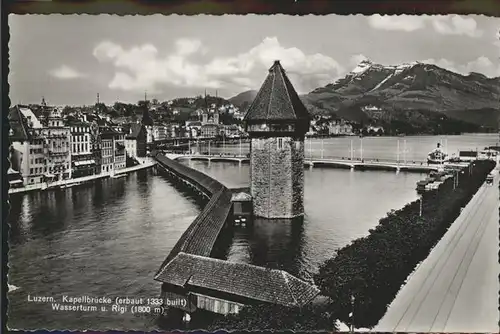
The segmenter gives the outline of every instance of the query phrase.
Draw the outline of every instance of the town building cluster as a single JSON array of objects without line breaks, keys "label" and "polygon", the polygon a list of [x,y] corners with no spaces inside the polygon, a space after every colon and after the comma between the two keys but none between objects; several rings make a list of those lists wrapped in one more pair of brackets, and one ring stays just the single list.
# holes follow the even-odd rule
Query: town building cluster
[{"label": "town building cluster", "polygon": [[9,134],[10,144],[9,155],[11,167],[8,173],[12,174],[17,173],[23,185],[32,185],[40,183],[63,180],[105,173],[112,175],[118,170],[127,167],[127,158],[131,160],[129,164],[137,164],[139,158],[146,156],[146,126],[142,124],[118,125],[97,114],[87,113],[69,119],[62,116],[62,108],[47,106],[43,100],[40,110],[36,115],[33,110],[26,106],[17,105],[9,110],[9,117],[10,129]]}]

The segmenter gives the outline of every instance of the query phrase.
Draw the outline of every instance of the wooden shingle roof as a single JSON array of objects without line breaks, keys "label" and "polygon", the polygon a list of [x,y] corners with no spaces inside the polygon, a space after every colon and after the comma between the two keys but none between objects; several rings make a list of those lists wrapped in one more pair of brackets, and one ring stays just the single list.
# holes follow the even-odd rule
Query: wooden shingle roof
[{"label": "wooden shingle roof", "polygon": [[225,293],[258,301],[282,305],[289,307],[300,307],[312,301],[320,292],[316,287],[293,276],[284,271],[266,268],[248,264],[232,262],[189,254],[180,252],[172,261],[171,260],[155,278],[157,281],[181,287],[191,286]]},{"label": "wooden shingle roof", "polygon": [[309,121],[310,117],[308,112],[287,76],[279,61],[275,61],[272,67],[269,69],[269,73],[248,110],[244,118],[245,122],[260,121],[295,121],[300,120]]},{"label": "wooden shingle roof", "polygon": [[216,180],[205,174],[166,157],[159,153],[156,158],[160,164],[165,166],[175,173],[195,184],[198,184],[205,192],[211,196],[209,201],[201,212],[181,236],[170,252],[158,271],[159,272],[180,252],[203,256],[210,256],[214,245],[224,225],[232,207],[231,198],[231,192],[226,187]]}]

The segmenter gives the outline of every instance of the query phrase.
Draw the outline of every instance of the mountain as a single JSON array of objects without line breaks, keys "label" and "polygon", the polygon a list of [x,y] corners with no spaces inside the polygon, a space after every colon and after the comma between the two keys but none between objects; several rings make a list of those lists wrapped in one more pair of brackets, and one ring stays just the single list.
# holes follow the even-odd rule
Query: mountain
[{"label": "mountain", "polygon": [[[353,70],[344,77],[332,83],[301,96],[302,100],[312,114],[328,115],[362,123],[373,123],[391,128],[396,132],[416,133],[421,132],[442,132],[446,129],[452,132],[490,130],[498,130],[500,121],[500,78],[490,78],[478,73],[463,75],[455,73],[434,65],[417,62],[392,66],[387,66],[364,60]],[[244,96],[245,92],[237,96]]]},{"label": "mountain", "polygon": [[241,109],[246,110],[249,106],[256,96],[258,92],[257,90],[250,90],[239,94],[229,99],[229,103],[230,102]]}]

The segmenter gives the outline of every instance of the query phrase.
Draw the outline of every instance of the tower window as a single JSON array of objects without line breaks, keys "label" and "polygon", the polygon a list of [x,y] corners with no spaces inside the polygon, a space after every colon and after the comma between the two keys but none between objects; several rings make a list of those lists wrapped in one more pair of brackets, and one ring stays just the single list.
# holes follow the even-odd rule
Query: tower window
[{"label": "tower window", "polygon": [[283,147],[283,138],[278,138],[277,145],[278,149],[282,149]]}]

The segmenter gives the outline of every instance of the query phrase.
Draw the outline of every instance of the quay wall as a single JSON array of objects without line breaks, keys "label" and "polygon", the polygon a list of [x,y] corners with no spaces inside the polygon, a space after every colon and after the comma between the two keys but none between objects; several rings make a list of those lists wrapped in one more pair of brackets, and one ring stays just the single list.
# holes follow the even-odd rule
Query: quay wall
[{"label": "quay wall", "polygon": [[104,173],[81,177],[64,180],[50,182],[46,182],[34,184],[29,184],[19,188],[10,188],[8,192],[9,195],[16,194],[20,194],[33,191],[48,190],[61,189],[61,187],[72,185],[78,185],[92,182],[96,180],[111,177],[114,175],[119,175],[131,173],[140,170],[151,168],[156,165],[156,161],[152,161],[137,165],[136,166],[128,167],[115,171],[114,174],[110,173]]}]

